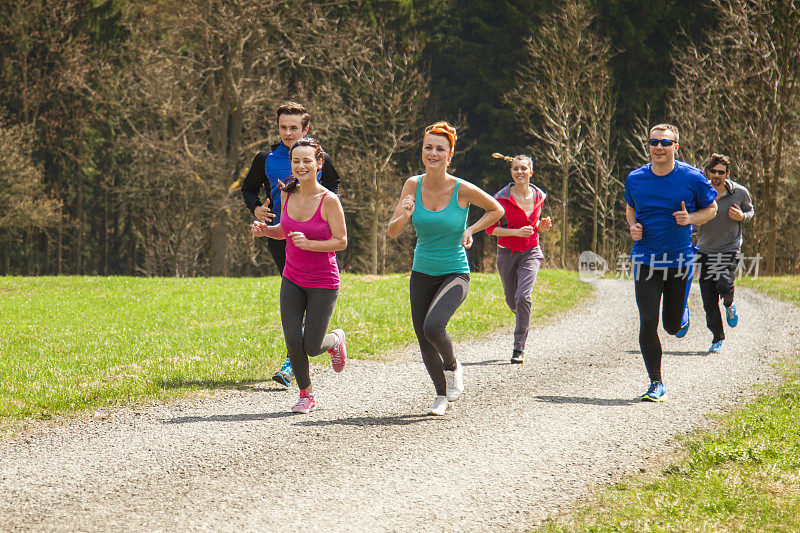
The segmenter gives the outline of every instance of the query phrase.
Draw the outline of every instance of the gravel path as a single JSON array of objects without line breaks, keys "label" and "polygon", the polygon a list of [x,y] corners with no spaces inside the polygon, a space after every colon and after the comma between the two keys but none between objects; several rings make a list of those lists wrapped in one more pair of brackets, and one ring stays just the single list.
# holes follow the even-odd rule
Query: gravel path
[{"label": "gravel path", "polygon": [[250,391],[224,391],[207,400],[118,411],[105,420],[86,420],[51,429],[32,438],[0,443],[0,531],[448,531],[521,530],[577,501],[596,485],[648,466],[655,457],[673,448],[675,436],[705,423],[704,413],[718,412],[738,399],[750,384],[772,379],[769,363],[777,356],[797,352],[800,344],[800,310],[743,289],[736,291],[741,324],[729,333],[722,355],[707,355],[711,335],[705,327],[697,286],[692,291],[693,326],[681,341],[661,332],[668,401],[656,405],[633,400],[648,384],[637,343],[638,322],[631,281],[602,280],[594,300],[553,324],[532,330],[525,365],[508,365],[512,337],[507,331],[459,345],[456,350],[465,366],[466,394],[446,417],[423,416],[433,397],[433,388],[417,354],[392,363],[351,361],[341,376],[324,366],[312,370],[320,408],[310,415],[291,415],[288,411],[297,395],[267,383]]}]

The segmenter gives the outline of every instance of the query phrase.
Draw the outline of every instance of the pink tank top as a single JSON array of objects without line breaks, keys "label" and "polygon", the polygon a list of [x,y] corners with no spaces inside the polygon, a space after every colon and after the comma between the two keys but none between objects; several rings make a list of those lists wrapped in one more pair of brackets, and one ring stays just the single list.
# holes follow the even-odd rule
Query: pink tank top
[{"label": "pink tank top", "polygon": [[302,232],[308,240],[330,240],[332,236],[329,224],[322,218],[321,212],[324,195],[312,217],[306,222],[296,221],[288,216],[288,206],[291,194],[282,207],[281,226],[286,236],[286,261],[283,276],[299,286],[314,288],[321,288],[338,289],[340,285],[339,270],[335,252],[321,252],[305,250],[296,247],[288,234],[293,231]]}]

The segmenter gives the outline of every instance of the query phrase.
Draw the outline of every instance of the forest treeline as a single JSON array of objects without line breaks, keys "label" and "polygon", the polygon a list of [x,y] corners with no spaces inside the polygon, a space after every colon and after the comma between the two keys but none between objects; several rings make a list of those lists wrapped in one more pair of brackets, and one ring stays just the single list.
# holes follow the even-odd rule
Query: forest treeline
[{"label": "forest treeline", "polygon": [[[536,163],[534,182],[549,193],[546,209],[555,226],[542,237],[548,264],[574,268],[581,250],[594,250],[612,262],[630,247],[621,192],[627,173],[646,159],[647,125],[670,121],[681,129],[679,158],[699,166],[714,151],[733,158],[732,178],[750,188],[757,214],[745,232],[744,255],[762,255],[761,272],[800,272],[800,87],[800,5],[794,0],[666,0],[658,3],[629,0],[312,0],[300,3],[277,0],[18,0],[0,3],[0,274],[74,274],[172,276],[276,274],[265,244],[251,237],[239,187],[257,151],[278,141],[274,109],[289,98],[306,104],[312,115],[311,132],[331,155],[342,178],[340,193],[348,221],[349,247],[339,259],[344,270],[376,274],[409,270],[414,232],[388,242],[385,228],[405,177],[421,171],[419,152],[424,125],[446,119],[460,128],[452,172],[494,193],[509,180],[508,164],[490,154],[532,154]],[[493,269],[493,240],[481,235],[469,255],[475,270]]]}]

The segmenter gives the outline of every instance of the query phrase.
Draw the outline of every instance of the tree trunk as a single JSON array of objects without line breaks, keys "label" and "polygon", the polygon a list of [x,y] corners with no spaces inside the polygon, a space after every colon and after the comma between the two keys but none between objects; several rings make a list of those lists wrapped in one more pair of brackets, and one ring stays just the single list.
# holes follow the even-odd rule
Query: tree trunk
[{"label": "tree trunk", "polygon": [[766,177],[767,187],[767,217],[768,225],[767,230],[768,234],[767,253],[767,273],[775,275],[776,269],[777,239],[778,227],[778,205],[777,191],[780,181],[782,166],[783,147],[785,126],[782,112],[778,121],[778,138],[773,161],[773,168],[771,175]]},{"label": "tree trunk", "polygon": [[28,228],[25,233],[25,248],[27,251],[27,272],[24,273],[27,275],[36,275],[35,268],[36,270],[35,254],[36,256],[35,249],[33,245],[33,241],[34,237],[32,228]]},{"label": "tree trunk", "polygon": [[379,261],[378,250],[378,229],[379,221],[377,205],[373,204],[371,226],[370,230],[371,234],[371,264],[371,274],[378,274],[378,265]]},{"label": "tree trunk", "polygon": [[566,265],[568,226],[567,220],[568,206],[569,177],[570,171],[570,152],[569,139],[563,149],[561,156],[561,166],[562,180],[561,195],[562,199],[561,222],[561,267],[565,269]]},{"label": "tree trunk", "polygon": [[224,210],[217,213],[212,223],[211,234],[210,266],[211,274],[215,276],[228,276],[228,257],[229,239],[226,216]]},{"label": "tree trunk", "polygon": [[616,217],[617,211],[612,204],[612,209],[609,209],[611,238],[610,241],[610,251],[608,247],[606,250],[610,253],[609,257],[611,265],[616,265],[617,246],[616,225]]},{"label": "tree trunk", "polygon": [[102,253],[103,257],[102,259],[103,263],[102,270],[104,276],[107,276],[109,271],[108,263],[109,253],[109,231],[108,212],[109,208],[108,203],[108,189],[104,185],[103,200],[102,229]]},{"label": "tree trunk", "polygon": [[51,245],[51,240],[48,232],[42,232],[42,248],[44,252],[44,273],[48,275],[52,274],[50,261],[51,261],[50,253]]},{"label": "tree trunk", "polygon": [[600,165],[599,156],[595,150],[595,168],[593,188],[594,188],[594,192],[592,220],[592,252],[597,253],[598,249],[598,206],[600,199]]},{"label": "tree trunk", "polygon": [[173,255],[172,268],[173,274],[176,278],[180,278],[181,274],[179,270],[179,256],[183,243],[183,233],[182,229],[177,232],[175,246],[174,245]]},{"label": "tree trunk", "polygon": [[378,245],[378,236],[380,221],[380,215],[379,211],[380,201],[380,193],[377,186],[377,172],[374,172],[372,179],[372,188],[373,192],[372,207],[371,234],[372,264],[371,270],[372,274],[377,275],[378,271],[379,256]]},{"label": "tree trunk", "polygon": [[[64,223],[63,210],[60,206],[59,209],[59,218],[57,226],[57,275],[61,275],[63,271],[63,227]],[[60,198],[60,194],[56,195]]]},{"label": "tree trunk", "polygon": [[569,171],[569,167],[566,165],[562,165],[562,183],[561,194],[562,198],[561,221],[561,267],[566,269],[567,231],[568,233],[567,214],[567,202]]},{"label": "tree trunk", "polygon": [[[608,228],[607,219],[609,215],[608,202],[608,191],[605,183],[605,179],[602,179],[600,184],[602,192],[602,203],[603,207],[602,211],[602,215],[600,219],[601,228],[600,233],[601,242],[599,254],[605,258],[609,259],[608,252]],[[611,210],[611,215],[613,218],[613,207]],[[613,223],[611,227],[613,228]]]},{"label": "tree trunk", "polygon": [[84,181],[80,169],[77,170],[76,175],[78,182],[77,188],[76,211],[76,218],[77,226],[75,230],[76,237],[74,246],[75,268],[75,274],[79,275],[83,275],[82,253],[84,233]]},{"label": "tree trunk", "polygon": [[379,236],[381,255],[380,269],[379,273],[383,276],[386,272],[386,261],[387,233],[381,228],[381,232],[380,230]]}]

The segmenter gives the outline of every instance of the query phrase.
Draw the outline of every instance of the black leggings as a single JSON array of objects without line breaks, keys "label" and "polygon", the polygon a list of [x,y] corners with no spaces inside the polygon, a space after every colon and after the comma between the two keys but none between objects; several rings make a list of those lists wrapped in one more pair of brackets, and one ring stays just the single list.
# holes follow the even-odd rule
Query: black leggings
[{"label": "black leggings", "polygon": [[701,252],[696,255],[696,266],[698,270],[699,284],[705,312],[707,326],[713,335],[712,344],[725,339],[721,313],[719,307],[719,299],[722,298],[725,307],[732,305],[734,297],[734,282],[739,259],[739,252],[707,254]]},{"label": "black leggings", "polygon": [[420,345],[423,361],[435,387],[436,394],[442,396],[446,395],[446,383],[443,370],[455,370],[456,362],[451,339],[445,328],[451,317],[466,298],[469,288],[469,273],[455,273],[438,276],[432,276],[412,270],[410,280],[410,302],[413,325]]},{"label": "black leggings", "polygon": [[[280,308],[282,325],[288,353],[299,389],[307,389],[311,384],[308,357],[316,356],[333,348],[336,342],[336,336],[327,331],[338,295],[338,289],[312,288],[299,286],[284,277],[281,284],[280,295]],[[302,322],[305,315],[305,324]]]},{"label": "black leggings", "polygon": [[267,243],[268,249],[278,270],[278,275],[282,275],[285,265],[286,251],[285,253],[286,243],[286,239],[274,239],[267,237]]},{"label": "black leggings", "polygon": [[661,381],[661,371],[662,349],[658,335],[659,309],[663,295],[662,319],[664,328],[671,336],[679,331],[688,293],[688,287],[691,283],[693,275],[693,265],[677,268],[654,268],[642,263],[635,263],[634,273],[636,302],[639,310],[640,320],[639,343],[646,368],[651,381]]}]

